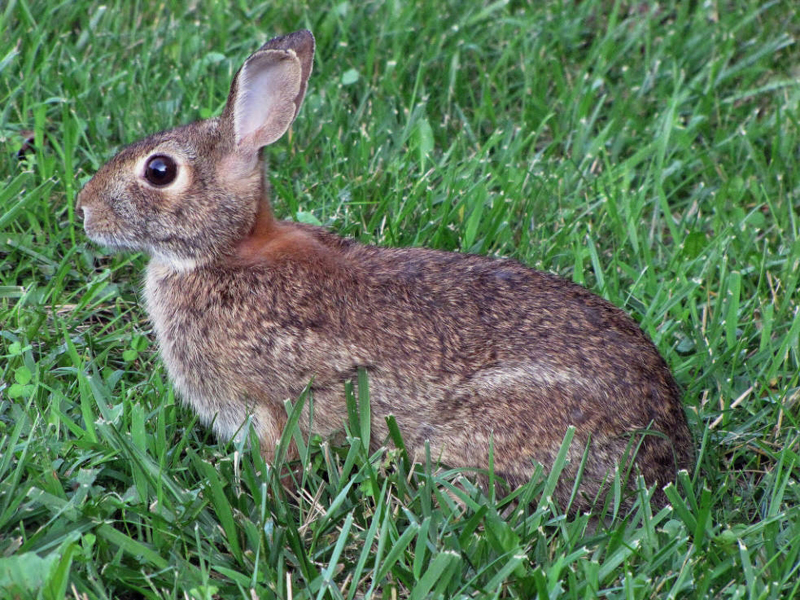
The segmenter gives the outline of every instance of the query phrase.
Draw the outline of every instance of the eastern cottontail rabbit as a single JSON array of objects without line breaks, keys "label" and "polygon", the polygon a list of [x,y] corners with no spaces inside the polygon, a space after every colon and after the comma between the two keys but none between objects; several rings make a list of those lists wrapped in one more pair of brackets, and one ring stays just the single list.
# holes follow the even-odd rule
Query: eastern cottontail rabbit
[{"label": "eastern cottontail rabbit", "polygon": [[287,420],[283,400],[296,398],[313,379],[313,431],[326,436],[342,428],[346,415],[344,384],[363,366],[369,374],[373,437],[379,443],[387,438],[386,415],[394,414],[408,448],[418,456],[429,440],[431,456],[452,467],[486,468],[493,439],[495,472],[513,486],[528,480],[536,461],[551,466],[569,424],[577,427],[568,465],[555,496],[565,503],[588,443],[589,449],[576,509],[586,508],[617,466],[627,466],[631,452],[647,483],[661,486],[674,480],[677,469],[692,465],[692,443],[673,377],[653,344],[625,313],[582,287],[509,260],[415,248],[378,248],[342,238],[317,227],[274,219],[260,149],[280,139],[293,121],[303,100],[314,54],[314,37],[306,30],[270,40],[249,58],[235,76],[223,115],[153,135],[122,150],[89,181],[78,198],[89,238],[112,248],[148,251],[151,257],[146,273],[145,302],[168,372],[180,395],[221,438],[231,438],[250,414],[268,460]]}]

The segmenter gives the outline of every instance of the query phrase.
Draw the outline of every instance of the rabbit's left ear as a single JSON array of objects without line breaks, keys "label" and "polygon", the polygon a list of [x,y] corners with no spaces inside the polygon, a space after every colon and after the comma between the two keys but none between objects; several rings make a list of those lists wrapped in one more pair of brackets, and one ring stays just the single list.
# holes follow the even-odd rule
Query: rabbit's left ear
[{"label": "rabbit's left ear", "polygon": [[296,116],[304,97],[313,60],[314,48],[314,39],[309,31],[300,31],[271,40],[247,59],[234,78],[226,106],[221,118],[239,153],[256,155],[259,149],[276,141],[284,134]]}]

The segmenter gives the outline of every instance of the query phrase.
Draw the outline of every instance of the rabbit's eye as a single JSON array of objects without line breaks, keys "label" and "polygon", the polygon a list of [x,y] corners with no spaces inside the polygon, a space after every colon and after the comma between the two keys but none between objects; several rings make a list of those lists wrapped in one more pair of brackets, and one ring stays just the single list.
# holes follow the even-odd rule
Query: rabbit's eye
[{"label": "rabbit's eye", "polygon": [[176,179],[178,169],[177,165],[173,159],[164,155],[157,155],[150,158],[146,163],[144,174],[148,182],[155,186],[163,187],[172,183]]}]

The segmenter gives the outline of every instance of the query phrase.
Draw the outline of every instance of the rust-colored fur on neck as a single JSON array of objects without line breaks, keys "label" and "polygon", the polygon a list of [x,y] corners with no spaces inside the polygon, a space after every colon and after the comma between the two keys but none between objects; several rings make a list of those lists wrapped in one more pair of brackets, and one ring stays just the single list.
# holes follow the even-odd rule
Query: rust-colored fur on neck
[{"label": "rust-colored fur on neck", "polygon": [[322,266],[333,267],[334,258],[330,253],[330,249],[325,247],[308,232],[291,222],[276,220],[267,199],[261,200],[254,224],[249,234],[236,245],[231,261],[233,265],[246,267],[266,263],[274,263],[286,260],[317,263]]}]

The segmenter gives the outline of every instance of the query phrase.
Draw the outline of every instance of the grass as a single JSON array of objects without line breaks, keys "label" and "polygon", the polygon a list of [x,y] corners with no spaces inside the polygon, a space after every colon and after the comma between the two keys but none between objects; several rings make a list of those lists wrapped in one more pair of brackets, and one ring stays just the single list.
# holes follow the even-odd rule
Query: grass
[{"label": "grass", "polygon": [[[0,596],[16,598],[700,598],[800,598],[800,463],[800,313],[800,168],[800,17],[793,2],[739,0],[706,2],[500,1],[280,3],[85,2],[9,1],[0,6],[0,325]],[[156,353],[138,293],[144,255],[107,255],[87,241],[73,211],[76,191],[115,150],[147,133],[220,112],[234,70],[266,38],[303,27],[314,30],[319,48],[306,103],[288,138],[269,149],[275,209],[284,218],[319,222],[346,236],[381,245],[417,245],[511,257],[582,283],[634,315],[664,354],[679,380],[698,451],[698,467],[668,490],[672,506],[653,513],[646,488],[630,514],[615,512],[613,497],[599,519],[568,515],[548,497],[559,472],[542,473],[518,491],[516,507],[431,464],[411,466],[401,449],[370,457],[364,449],[367,381],[353,382],[346,444],[302,438],[289,426],[283,440],[297,439],[302,455],[295,494],[283,492],[275,476],[248,447],[218,443],[175,398]]]}]

